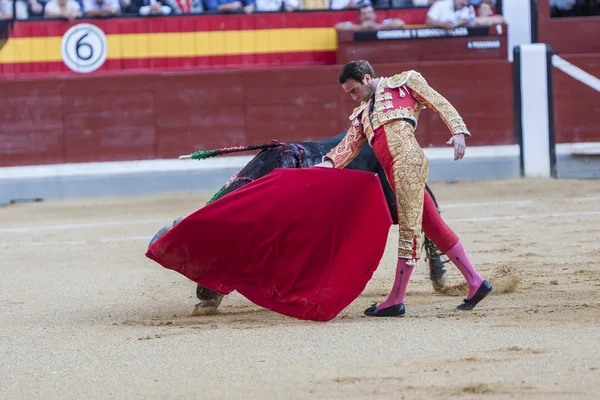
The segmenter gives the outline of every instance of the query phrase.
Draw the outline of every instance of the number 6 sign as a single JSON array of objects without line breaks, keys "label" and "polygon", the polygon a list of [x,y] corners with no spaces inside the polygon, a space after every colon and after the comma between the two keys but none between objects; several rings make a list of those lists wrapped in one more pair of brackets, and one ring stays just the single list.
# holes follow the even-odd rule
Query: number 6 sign
[{"label": "number 6 sign", "polygon": [[95,25],[85,23],[78,24],[70,28],[63,36],[61,44],[61,53],[63,61],[72,71],[82,73],[89,73],[94,71],[101,67],[107,58],[107,40],[103,31]]}]

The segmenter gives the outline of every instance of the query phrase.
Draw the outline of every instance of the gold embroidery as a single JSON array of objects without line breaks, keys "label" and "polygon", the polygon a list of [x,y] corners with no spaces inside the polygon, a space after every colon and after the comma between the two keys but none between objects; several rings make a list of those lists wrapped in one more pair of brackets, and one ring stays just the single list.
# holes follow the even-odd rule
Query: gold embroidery
[{"label": "gold embroidery", "polygon": [[366,105],[367,104],[363,102],[361,105],[355,108],[349,118],[351,120],[355,120],[361,112],[365,109]]},{"label": "gold embroidery", "polygon": [[343,168],[347,165],[357,156],[365,142],[366,138],[361,129],[360,126],[354,126],[352,123],[343,140],[322,158],[331,160],[336,168]]},{"label": "gold embroidery", "polygon": [[382,77],[381,78],[379,82],[376,91],[376,95],[384,92],[388,78]]},{"label": "gold embroidery", "polygon": [[404,85],[408,79],[408,74],[413,71],[406,71],[399,74],[394,75],[387,80],[387,86],[390,88],[398,88]]},{"label": "gold embroidery", "polygon": [[[414,98],[420,103],[434,110],[441,118],[450,131],[454,134],[459,133],[463,133],[469,138],[471,135],[458,112],[452,104],[444,97],[434,89],[428,85],[424,78],[418,73],[414,71],[410,71],[406,77],[406,86],[412,89]],[[450,121],[456,121],[459,126],[455,126],[451,125]],[[391,81],[398,76],[395,76],[389,79]]]},{"label": "gold embroidery", "polygon": [[[381,96],[381,100],[391,100],[393,96],[392,97],[392,93],[388,92],[383,92],[383,94]],[[377,99],[376,97],[376,101],[378,101]]]},{"label": "gold embroidery", "polygon": [[369,127],[373,135],[374,132],[373,131],[379,127],[381,126],[381,124],[378,117],[379,113],[375,112],[372,116],[371,119],[371,123],[370,127]]},{"label": "gold embroidery", "polygon": [[393,177],[387,177],[393,179],[397,199],[399,228],[398,257],[416,260],[420,258],[421,252],[421,242],[422,219],[425,184],[427,180],[429,163],[418,143],[414,135],[414,131],[411,125],[404,121],[393,121],[383,126],[390,153],[393,159]]},{"label": "gold embroidery", "polygon": [[[370,142],[374,134],[372,126],[372,122],[371,118],[375,116],[376,113],[374,113],[370,116],[368,112],[366,112],[362,114],[363,131],[368,141]],[[370,99],[367,103],[368,108],[370,105],[371,100]]]},{"label": "gold embroidery", "polygon": [[390,109],[394,107],[392,100],[389,100],[377,102],[377,99],[376,101],[375,110],[377,111],[381,111],[386,109]]},{"label": "gold embroidery", "polygon": [[373,129],[377,129],[382,125],[394,120],[406,118],[413,120],[416,124],[420,115],[421,107],[418,103],[414,108],[399,107],[386,111],[381,111],[377,113],[378,121],[377,125],[373,121]]}]

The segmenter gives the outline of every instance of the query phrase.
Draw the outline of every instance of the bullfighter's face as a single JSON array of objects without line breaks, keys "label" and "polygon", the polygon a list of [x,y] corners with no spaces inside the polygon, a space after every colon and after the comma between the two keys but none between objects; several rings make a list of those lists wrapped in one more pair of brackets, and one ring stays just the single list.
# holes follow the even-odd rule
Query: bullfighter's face
[{"label": "bullfighter's face", "polygon": [[359,102],[366,101],[372,96],[373,92],[372,84],[373,82],[372,77],[368,74],[364,77],[362,82],[359,82],[353,79],[349,79],[342,84],[344,91],[349,94],[354,101]]}]

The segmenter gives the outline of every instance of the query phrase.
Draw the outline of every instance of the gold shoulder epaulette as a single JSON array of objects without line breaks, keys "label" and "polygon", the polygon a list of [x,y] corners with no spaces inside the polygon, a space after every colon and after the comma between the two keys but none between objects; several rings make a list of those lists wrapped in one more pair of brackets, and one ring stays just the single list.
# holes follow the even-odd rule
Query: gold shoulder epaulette
[{"label": "gold shoulder epaulette", "polygon": [[412,70],[408,70],[410,71],[406,71],[399,74],[394,75],[388,79],[387,83],[388,87],[393,88],[398,88],[406,84],[412,75],[416,75],[420,77],[420,78],[424,80],[422,76],[419,72]]},{"label": "gold shoulder epaulette", "polygon": [[360,113],[366,108],[367,104],[367,102],[363,102],[361,105],[355,108],[349,118],[352,121],[357,118]]}]

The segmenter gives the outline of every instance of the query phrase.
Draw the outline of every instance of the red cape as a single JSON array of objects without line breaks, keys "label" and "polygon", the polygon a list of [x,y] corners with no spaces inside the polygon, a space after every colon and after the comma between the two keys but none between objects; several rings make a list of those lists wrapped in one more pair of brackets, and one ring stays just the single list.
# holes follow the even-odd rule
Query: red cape
[{"label": "red cape", "polygon": [[361,294],[381,260],[392,221],[379,179],[375,174],[361,171],[315,167],[304,169],[278,169],[198,210],[184,219],[148,248],[146,256],[164,267],[178,272],[195,282],[222,294],[228,294],[235,290],[257,305],[291,317],[310,320],[329,321]]}]

